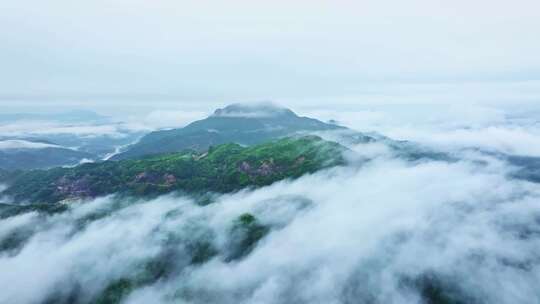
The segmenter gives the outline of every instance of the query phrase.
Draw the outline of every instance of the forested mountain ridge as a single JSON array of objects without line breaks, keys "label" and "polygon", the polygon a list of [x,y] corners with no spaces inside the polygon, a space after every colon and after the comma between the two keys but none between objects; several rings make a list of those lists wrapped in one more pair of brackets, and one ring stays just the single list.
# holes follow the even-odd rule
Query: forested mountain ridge
[{"label": "forested mountain ridge", "polygon": [[323,140],[315,136],[286,138],[250,147],[243,147],[237,144],[225,144],[209,148],[208,152],[187,151],[143,158],[136,160],[110,161],[84,164],[73,168],[56,168],[48,170],[37,170],[14,173],[6,176],[8,187],[3,193],[17,202],[42,203],[50,203],[74,199],[89,198],[116,193],[136,196],[138,197],[156,195],[177,191],[192,193],[218,192],[222,193],[234,191],[249,187],[263,186],[287,178],[295,178],[307,173],[311,173],[324,168],[344,164],[343,152],[347,149],[336,143]]}]

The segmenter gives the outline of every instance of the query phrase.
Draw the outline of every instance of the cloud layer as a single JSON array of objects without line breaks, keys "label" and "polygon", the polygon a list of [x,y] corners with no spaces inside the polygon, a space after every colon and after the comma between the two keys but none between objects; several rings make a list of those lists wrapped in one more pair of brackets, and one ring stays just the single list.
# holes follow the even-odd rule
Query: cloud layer
[{"label": "cloud layer", "polygon": [[0,143],[0,150],[22,149],[39,149],[55,147],[60,147],[56,145],[44,143],[36,142],[21,140],[1,140]]},{"label": "cloud layer", "polygon": [[[68,211],[48,216],[32,212],[0,220],[0,244],[11,240],[12,247],[0,255],[0,284],[6,287],[0,298],[0,302],[38,303],[46,299],[59,301],[74,297],[82,302],[94,299],[123,279],[135,280],[156,260],[165,264],[166,273],[160,279],[147,281],[128,290],[124,303],[291,303],[355,303],[359,301],[378,303],[422,303],[431,297],[430,290],[450,298],[479,303],[527,303],[540,300],[536,284],[540,276],[539,241],[540,191],[535,184],[509,179],[512,168],[495,159],[483,156],[483,163],[474,155],[453,163],[435,161],[407,162],[380,151],[375,160],[361,166],[353,165],[321,172],[292,181],[284,181],[261,189],[216,197],[214,204],[199,206],[187,197],[166,196],[150,201],[138,201],[109,197],[71,205]],[[248,255],[231,261],[226,258],[231,246],[231,230],[239,216],[246,213],[253,214],[269,231]],[[194,250],[203,243],[216,251],[208,260],[194,264]],[[359,151],[370,146],[360,145],[353,148]]]},{"label": "cloud layer", "polygon": [[472,106],[426,105],[411,104],[407,105],[363,106],[356,109],[349,110],[329,109],[305,110],[309,116],[318,117],[324,120],[334,120],[341,124],[356,130],[376,132],[397,140],[406,140],[418,143],[437,150],[459,151],[465,149],[479,149],[492,152],[540,157],[540,134],[539,113],[533,108],[515,106],[511,109],[491,106]]}]

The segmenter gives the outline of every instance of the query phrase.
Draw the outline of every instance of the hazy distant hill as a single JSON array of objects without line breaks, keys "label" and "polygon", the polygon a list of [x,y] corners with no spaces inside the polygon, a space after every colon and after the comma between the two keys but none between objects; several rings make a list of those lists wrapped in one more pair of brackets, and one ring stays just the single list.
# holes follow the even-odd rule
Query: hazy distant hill
[{"label": "hazy distant hill", "polygon": [[198,151],[205,151],[209,146],[227,143],[235,143],[243,145],[250,145],[262,143],[266,141],[299,133],[307,132],[346,129],[343,127],[327,123],[311,118],[298,116],[293,111],[270,104],[246,105],[235,104],[216,110],[214,114],[205,119],[194,122],[183,128],[153,132],[143,137],[138,143],[133,145],[124,152],[115,156],[114,160],[138,158],[147,155],[175,152],[190,149]]},{"label": "hazy distant hill", "polygon": [[13,170],[43,169],[52,167],[76,165],[85,159],[92,160],[96,157],[92,154],[62,147],[52,143],[43,141],[15,140],[0,140],[0,169]]},{"label": "hazy distant hill", "polygon": [[[107,156],[117,152],[123,147],[135,142],[148,131],[131,129],[127,124],[116,122],[109,117],[90,111],[78,110],[73,111],[46,113],[0,113],[0,142],[10,140],[33,142],[53,143],[58,146],[87,153],[84,158],[102,159]],[[23,168],[43,168],[38,159],[30,163],[39,164],[34,167],[27,165]],[[44,161],[46,167],[49,161]],[[64,162],[55,162],[63,165]],[[17,164],[16,159],[12,161]]]},{"label": "hazy distant hill", "polygon": [[70,122],[87,122],[100,123],[109,122],[109,117],[101,115],[92,111],[79,110],[75,111],[71,111],[52,113],[0,113],[0,123],[20,121],[47,121]]}]

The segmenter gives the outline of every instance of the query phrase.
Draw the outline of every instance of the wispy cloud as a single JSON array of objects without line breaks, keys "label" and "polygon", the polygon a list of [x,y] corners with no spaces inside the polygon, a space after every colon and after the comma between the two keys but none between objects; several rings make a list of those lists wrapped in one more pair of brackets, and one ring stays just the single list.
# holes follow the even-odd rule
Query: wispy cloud
[{"label": "wispy cloud", "polygon": [[21,149],[39,149],[55,147],[60,147],[57,145],[45,143],[21,140],[0,140],[0,150]]}]

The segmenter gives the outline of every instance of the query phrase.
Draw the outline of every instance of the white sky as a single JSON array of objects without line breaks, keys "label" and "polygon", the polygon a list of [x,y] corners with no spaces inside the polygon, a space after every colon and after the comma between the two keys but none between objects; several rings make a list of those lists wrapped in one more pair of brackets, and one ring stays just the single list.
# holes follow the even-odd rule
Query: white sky
[{"label": "white sky", "polygon": [[361,104],[430,103],[468,104],[479,103],[506,105],[540,103],[540,2],[532,0],[502,1],[498,0],[450,1],[431,0],[387,1],[302,0],[248,1],[97,0],[87,1],[57,0],[0,0],[0,104],[6,108],[50,108],[60,106],[110,107],[115,106],[210,108],[232,102],[270,100],[291,106],[353,106]]}]

